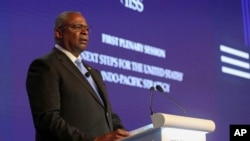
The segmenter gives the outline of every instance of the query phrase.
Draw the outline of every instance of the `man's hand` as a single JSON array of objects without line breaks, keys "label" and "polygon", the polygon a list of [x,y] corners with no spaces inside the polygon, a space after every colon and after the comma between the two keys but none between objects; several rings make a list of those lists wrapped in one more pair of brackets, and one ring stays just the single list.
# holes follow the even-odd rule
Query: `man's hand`
[{"label": "man's hand", "polygon": [[96,137],[94,141],[115,141],[119,139],[121,139],[125,137],[128,137],[130,135],[127,131],[120,129],[118,129],[118,130],[104,134],[104,135],[97,137]]}]

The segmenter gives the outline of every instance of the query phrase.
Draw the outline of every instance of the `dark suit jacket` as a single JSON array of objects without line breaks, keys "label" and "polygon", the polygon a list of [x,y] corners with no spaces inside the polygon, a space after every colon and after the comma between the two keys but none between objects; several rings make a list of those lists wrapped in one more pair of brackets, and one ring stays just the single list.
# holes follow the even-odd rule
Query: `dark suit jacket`
[{"label": "dark suit jacket", "polygon": [[95,136],[99,136],[106,133],[114,130],[118,128],[123,128],[123,127],[118,116],[113,113],[111,107],[103,80],[99,71],[87,65],[87,67],[97,86],[105,105],[102,105],[91,86],[78,69],[66,55],[57,49],[55,47],[52,52],[47,55],[32,62],[29,69],[27,77],[26,86],[28,94],[36,132],[36,141],[92,141]]}]

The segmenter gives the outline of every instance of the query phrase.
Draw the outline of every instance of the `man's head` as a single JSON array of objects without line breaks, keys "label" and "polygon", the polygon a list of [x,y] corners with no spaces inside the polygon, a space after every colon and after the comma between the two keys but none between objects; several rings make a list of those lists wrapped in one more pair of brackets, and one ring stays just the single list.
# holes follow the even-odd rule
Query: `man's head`
[{"label": "man's head", "polygon": [[79,12],[74,12],[70,11],[68,12],[64,12],[60,14],[57,18],[55,22],[54,30],[54,34],[55,42],[70,52],[77,57],[79,56],[81,52],[85,50],[87,46],[89,37],[89,32],[90,28],[88,25],[86,20],[83,15]]}]

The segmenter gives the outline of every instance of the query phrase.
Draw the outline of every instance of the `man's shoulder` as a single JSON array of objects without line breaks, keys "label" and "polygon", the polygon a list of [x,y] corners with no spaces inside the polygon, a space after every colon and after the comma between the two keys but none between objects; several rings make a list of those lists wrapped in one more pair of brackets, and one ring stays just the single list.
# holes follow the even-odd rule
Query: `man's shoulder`
[{"label": "man's shoulder", "polygon": [[59,63],[57,62],[61,59],[58,59],[64,57],[62,56],[64,55],[59,53],[61,52],[54,49],[52,50],[46,54],[40,56],[36,58],[32,61],[30,65],[33,66],[39,65],[44,66],[42,65],[49,66],[55,66],[55,65]]},{"label": "man's shoulder", "polygon": [[51,51],[46,54],[43,55],[38,57],[39,58],[34,59],[36,60],[51,61],[56,59],[65,58],[66,57],[62,52],[55,48],[54,47]]}]

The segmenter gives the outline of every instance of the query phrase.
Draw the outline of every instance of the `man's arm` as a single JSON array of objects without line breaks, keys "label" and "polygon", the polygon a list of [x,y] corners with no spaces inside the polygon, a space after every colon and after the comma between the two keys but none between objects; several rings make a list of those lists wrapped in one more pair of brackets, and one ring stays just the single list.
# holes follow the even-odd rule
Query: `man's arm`
[{"label": "man's arm", "polygon": [[60,94],[59,92],[60,78],[58,74],[54,68],[48,64],[43,60],[35,60],[30,66],[27,77],[26,86],[29,98],[32,113],[35,126],[37,132],[40,136],[46,140],[74,141],[93,141],[94,137],[86,135],[76,128],[71,126],[61,117],[60,110]]}]

